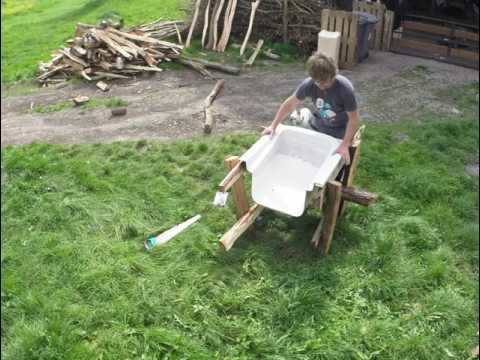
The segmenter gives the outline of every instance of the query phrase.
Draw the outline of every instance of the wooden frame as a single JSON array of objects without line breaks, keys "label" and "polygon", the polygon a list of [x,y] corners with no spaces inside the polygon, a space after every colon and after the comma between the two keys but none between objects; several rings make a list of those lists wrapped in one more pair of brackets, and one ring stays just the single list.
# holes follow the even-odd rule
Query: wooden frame
[{"label": "wooden frame", "polygon": [[[361,127],[356,134],[350,150],[352,156],[350,165],[338,168],[334,173],[331,179],[324,188],[318,188],[312,192],[308,204],[314,204],[323,210],[323,216],[312,237],[312,244],[319,249],[326,255],[330,249],[338,218],[342,215],[345,205],[345,201],[353,202],[363,206],[371,206],[376,200],[378,195],[358,190],[352,187],[360,156],[361,135],[365,127]],[[230,156],[225,161],[225,166],[230,171],[218,187],[219,191],[224,192],[231,190],[236,212],[237,222],[222,237],[219,242],[223,250],[230,251],[237,239],[249,229],[265,208],[257,204],[249,205],[244,184],[245,163],[236,156]],[[340,181],[334,180],[340,177]]]}]

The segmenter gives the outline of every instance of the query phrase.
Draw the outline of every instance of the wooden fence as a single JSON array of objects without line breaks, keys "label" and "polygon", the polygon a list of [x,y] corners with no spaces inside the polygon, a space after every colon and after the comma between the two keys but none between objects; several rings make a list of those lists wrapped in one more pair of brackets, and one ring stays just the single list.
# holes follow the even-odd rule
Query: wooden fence
[{"label": "wooden fence", "polygon": [[386,6],[379,1],[375,2],[369,2],[358,0],[356,0],[354,4],[354,10],[368,13],[374,15],[378,21],[375,26],[370,44],[370,48],[377,51],[381,50],[385,51],[389,51],[391,46],[391,41],[393,33],[394,17],[394,12],[387,10]]},{"label": "wooden fence", "polygon": [[358,15],[354,13],[345,11],[339,11],[326,9],[322,11],[322,19],[321,24],[322,30],[341,33],[341,40],[339,58],[339,67],[345,69],[352,69],[356,62],[356,56],[358,24]]},{"label": "wooden fence", "polygon": [[[352,69],[357,61],[358,27],[359,15],[354,12],[341,11],[326,9],[322,11],[321,30],[333,31],[341,33],[341,40],[339,60],[339,67],[345,69]],[[393,33],[394,12],[387,10],[385,5],[381,3],[369,3],[357,0],[354,4],[355,11],[367,12],[377,17],[378,21],[376,25],[369,43],[370,49],[377,50],[389,51],[391,46],[391,41]]]}]

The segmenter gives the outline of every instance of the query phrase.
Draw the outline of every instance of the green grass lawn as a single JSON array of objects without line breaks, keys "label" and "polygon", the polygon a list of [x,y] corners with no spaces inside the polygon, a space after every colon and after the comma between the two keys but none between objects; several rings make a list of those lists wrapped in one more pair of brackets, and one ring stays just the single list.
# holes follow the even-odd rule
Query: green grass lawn
[{"label": "green grass lawn", "polygon": [[104,16],[115,11],[124,18],[126,26],[136,25],[160,18],[167,19],[179,19],[185,15],[180,9],[185,0],[138,0],[132,1],[114,0],[7,0],[1,6],[1,35],[2,39],[1,54],[1,82],[9,82],[24,79],[29,79],[34,75],[38,62],[50,59],[50,53],[63,45],[65,41],[73,36],[76,22],[95,23]]},{"label": "green grass lawn", "polygon": [[[432,360],[469,358],[469,350],[477,343],[479,295],[478,210],[478,179],[466,176],[463,165],[478,158],[478,84],[453,93],[465,117],[439,118],[432,116],[392,125],[369,125],[364,140],[357,184],[381,195],[377,206],[367,209],[351,205],[336,232],[330,257],[323,258],[311,249],[309,241],[319,218],[314,211],[298,220],[267,212],[255,231],[241,238],[229,254],[218,251],[217,240],[235,221],[232,208],[218,209],[211,205],[217,183],[224,177],[223,158],[230,154],[240,154],[254,142],[257,135],[230,136],[163,144],[147,141],[94,145],[35,145],[1,148],[1,207],[1,332],[2,358],[15,360],[56,359],[286,359],[352,359]],[[164,246],[148,254],[143,248],[144,239],[196,214],[202,214],[202,221]]]}]

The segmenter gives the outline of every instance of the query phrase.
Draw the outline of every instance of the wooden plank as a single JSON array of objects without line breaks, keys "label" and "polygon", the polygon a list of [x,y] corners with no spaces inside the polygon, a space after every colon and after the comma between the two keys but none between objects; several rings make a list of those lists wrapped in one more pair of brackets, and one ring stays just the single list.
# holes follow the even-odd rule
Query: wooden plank
[{"label": "wooden plank", "polygon": [[[215,120],[213,114],[212,108],[211,107],[214,101],[217,97],[223,88],[225,81],[222,79],[217,82],[215,86],[211,92],[205,100],[204,105],[204,112],[205,116],[204,127],[204,133],[209,134],[211,133],[215,125]],[[223,191],[224,192],[227,190]]]},{"label": "wooden plank", "polygon": [[128,52],[121,46],[110,38],[104,31],[97,29],[92,29],[92,33],[93,33],[95,37],[104,42],[112,51],[121,55],[125,58],[129,60],[133,59],[133,55]]},{"label": "wooden plank", "polygon": [[212,73],[209,72],[205,67],[205,66],[195,61],[190,60],[182,58],[179,58],[175,61],[177,61],[183,65],[189,67],[198,72],[204,76],[210,78],[215,79],[215,78]]},{"label": "wooden plank", "polygon": [[224,46],[225,41],[229,22],[234,0],[225,0],[228,1],[225,12],[224,19],[223,30],[217,45],[217,49],[220,53],[224,51],[223,45]]},{"label": "wooden plank", "polygon": [[233,0],[230,10],[228,14],[228,20],[225,27],[224,28],[220,45],[220,51],[223,52],[225,51],[228,45],[231,35],[233,22],[234,20],[237,7],[238,0]]},{"label": "wooden plank", "polygon": [[376,5],[376,15],[378,20],[379,20],[375,26],[375,36],[374,49],[378,51],[381,50],[382,40],[382,34],[384,26],[385,16],[386,7],[382,4],[374,4],[375,7]]},{"label": "wooden plank", "polygon": [[346,28],[344,32],[344,22],[345,24],[346,20],[344,16],[338,16],[336,20],[335,27],[334,31],[339,33],[341,34],[340,49],[339,54],[340,52],[340,58],[342,59],[345,57],[341,55],[345,53],[347,45],[346,39],[348,35],[347,33],[348,29],[347,30]]},{"label": "wooden plank", "polygon": [[190,47],[193,34],[194,31],[197,23],[200,9],[201,1],[203,0],[196,0],[194,13],[192,21],[187,38],[186,42],[185,47],[188,48]]},{"label": "wooden plank", "polygon": [[124,49],[130,53],[136,58],[137,58],[139,54],[144,55],[145,53],[144,49],[138,46],[134,43],[133,42],[118,35],[117,34],[110,31],[108,31],[114,28],[108,28],[106,32],[106,35],[119,44],[123,46]]},{"label": "wooden plank", "polygon": [[210,93],[205,100],[204,105],[205,108],[210,107],[218,96],[223,88],[226,80],[222,79],[218,81],[217,81],[216,85]]},{"label": "wooden plank", "polygon": [[243,174],[245,167],[245,163],[241,161],[227,174],[227,175],[222,181],[219,185],[218,188],[220,192],[225,192],[229,191],[236,182],[240,179]]},{"label": "wooden plank", "polygon": [[[202,43],[202,48],[205,48],[206,43],[206,37],[208,32],[210,11],[211,3],[212,0],[208,0],[208,2],[206,6],[204,17],[204,25],[202,35],[202,40],[201,45]],[[176,28],[179,39],[180,44],[181,42],[181,36],[177,26]]]},{"label": "wooden plank", "polygon": [[242,45],[240,51],[240,55],[243,56],[250,38],[253,27],[253,25],[255,18],[256,12],[260,3],[260,0],[258,0],[250,4],[252,5],[250,17],[248,29]]},{"label": "wooden plank", "polygon": [[478,47],[479,39],[479,33],[478,33],[456,29],[454,32],[454,37],[460,39],[469,40],[474,42],[478,44],[477,45]]},{"label": "wooden plank", "polygon": [[241,235],[247,231],[264,209],[264,207],[256,204],[249,209],[247,211],[227,233],[221,238],[219,242],[221,246],[225,251],[229,251],[233,246],[236,241]]},{"label": "wooden plank", "polygon": [[404,30],[408,30],[428,33],[447,37],[452,35],[452,31],[451,28],[435,25],[420,22],[410,21],[403,21],[402,26]]},{"label": "wooden plank", "polygon": [[325,208],[323,217],[321,222],[317,228],[312,239],[312,241],[315,245],[320,247],[321,251],[326,255],[330,251],[331,244],[336,226],[340,206],[342,185],[339,181],[332,181],[327,184],[326,191]]},{"label": "wooden plank", "polygon": [[283,40],[284,44],[287,44],[288,42],[288,4],[289,0],[284,0],[283,3],[283,17],[282,21],[283,29]]},{"label": "wooden plank", "polygon": [[213,31],[213,40],[211,49],[216,51],[218,40],[218,23],[223,7],[225,0],[219,0],[218,4],[217,2],[218,7],[216,12],[214,15],[213,20]]},{"label": "wooden plank", "polygon": [[96,72],[92,75],[97,75],[103,77],[103,78],[116,79],[129,79],[129,77],[123,75],[112,73],[100,71],[94,71]]},{"label": "wooden plank", "polygon": [[339,65],[341,68],[352,69],[356,61],[355,57],[356,51],[358,15],[343,11],[335,11],[326,9],[322,11],[322,20],[321,29],[329,31],[339,31],[341,34],[341,39],[339,59]]},{"label": "wooden plank", "polygon": [[406,38],[404,37],[395,42],[398,44],[396,45],[404,48],[408,48],[425,52],[429,52],[432,55],[436,57],[440,56],[441,57],[447,57],[448,53],[448,47],[444,45],[439,45],[428,42],[416,40],[417,39]]},{"label": "wooden plank", "polygon": [[382,50],[385,51],[389,51],[391,46],[391,41],[393,33],[394,17],[394,12],[392,11],[386,11],[383,32],[382,37],[383,35],[382,44]]},{"label": "wooden plank", "polygon": [[264,40],[262,39],[260,39],[257,44],[256,48],[254,52],[246,63],[246,66],[252,66],[255,60],[259,54],[263,46],[264,42]]},{"label": "wooden plank", "polygon": [[88,67],[88,64],[80,58],[72,54],[68,48],[63,49],[65,50],[60,50],[59,52],[67,57],[74,62],[79,64],[84,67],[82,68]]},{"label": "wooden plank", "polygon": [[209,61],[203,59],[195,58],[186,59],[186,60],[190,60],[202,65],[208,68],[223,72],[232,75],[238,75],[242,72],[241,71],[240,69],[234,66],[226,65],[215,62]]},{"label": "wooden plank", "polygon": [[436,56],[424,51],[420,49],[414,49],[410,48],[402,47],[400,41],[396,39],[392,39],[392,46],[390,50],[395,53],[400,54],[422,58],[429,59],[433,59],[440,62],[447,63],[474,69],[479,70],[479,62],[454,57]]},{"label": "wooden plank", "polygon": [[163,72],[164,70],[160,68],[156,67],[144,66],[134,65],[128,64],[124,66],[125,69],[134,70],[144,71],[151,72]]},{"label": "wooden plank", "polygon": [[325,9],[322,11],[321,24],[321,29],[324,30],[329,30],[330,12],[330,10],[329,9]]},{"label": "wooden plank", "polygon": [[370,4],[363,2],[359,3],[360,11],[369,13],[375,16],[378,21],[375,25],[373,33],[373,41],[369,45],[370,49],[380,50],[381,48],[382,33],[384,24],[384,15],[386,8],[383,4],[375,3]]},{"label": "wooden plank", "polygon": [[218,23],[217,17],[217,13],[218,15],[219,18],[220,14],[218,12],[222,10],[221,7],[223,7],[224,0],[216,0],[215,4],[213,8],[210,20],[209,29],[210,27],[209,34],[209,40],[206,47],[208,49],[213,49],[214,46],[216,41],[215,32],[218,31],[218,26],[216,29],[215,25],[217,20]]},{"label": "wooden plank", "polygon": [[348,54],[347,58],[346,67],[348,69],[352,69],[356,63],[357,45],[358,28],[357,23],[358,25],[358,15],[354,13],[351,17],[348,44]]},{"label": "wooden plank", "polygon": [[[249,210],[248,200],[245,189],[244,179],[242,174],[232,187],[232,196],[234,200],[236,211],[237,219],[241,219]],[[234,169],[237,164],[242,160],[237,156],[231,156],[225,160],[225,167],[229,170]]]},{"label": "wooden plank", "polygon": [[473,62],[478,62],[479,60],[479,52],[477,51],[470,51],[462,49],[451,49],[451,56],[454,57],[472,61]]},{"label": "wooden plank", "polygon": [[[346,166],[344,172],[342,182],[343,187],[348,188],[352,188],[360,158],[360,149],[362,138],[363,133],[365,129],[365,125],[362,125],[357,131],[352,141],[352,144],[349,149],[351,158],[350,165]],[[343,215],[345,208],[345,203],[343,198],[340,205],[339,216]]]}]

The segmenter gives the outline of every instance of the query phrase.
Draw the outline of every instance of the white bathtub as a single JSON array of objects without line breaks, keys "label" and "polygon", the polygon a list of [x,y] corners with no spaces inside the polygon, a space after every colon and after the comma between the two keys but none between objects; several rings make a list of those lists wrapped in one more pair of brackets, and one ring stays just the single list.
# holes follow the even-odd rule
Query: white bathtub
[{"label": "white bathtub", "polygon": [[252,175],[252,197],[255,202],[267,208],[274,210],[296,217],[300,216],[305,212],[308,192],[312,191],[315,186],[324,187],[342,164],[341,156],[336,151],[341,141],[333,137],[310,130],[297,127],[280,125],[277,129],[275,136],[264,136],[255,143],[240,159],[246,163],[246,168]]}]

